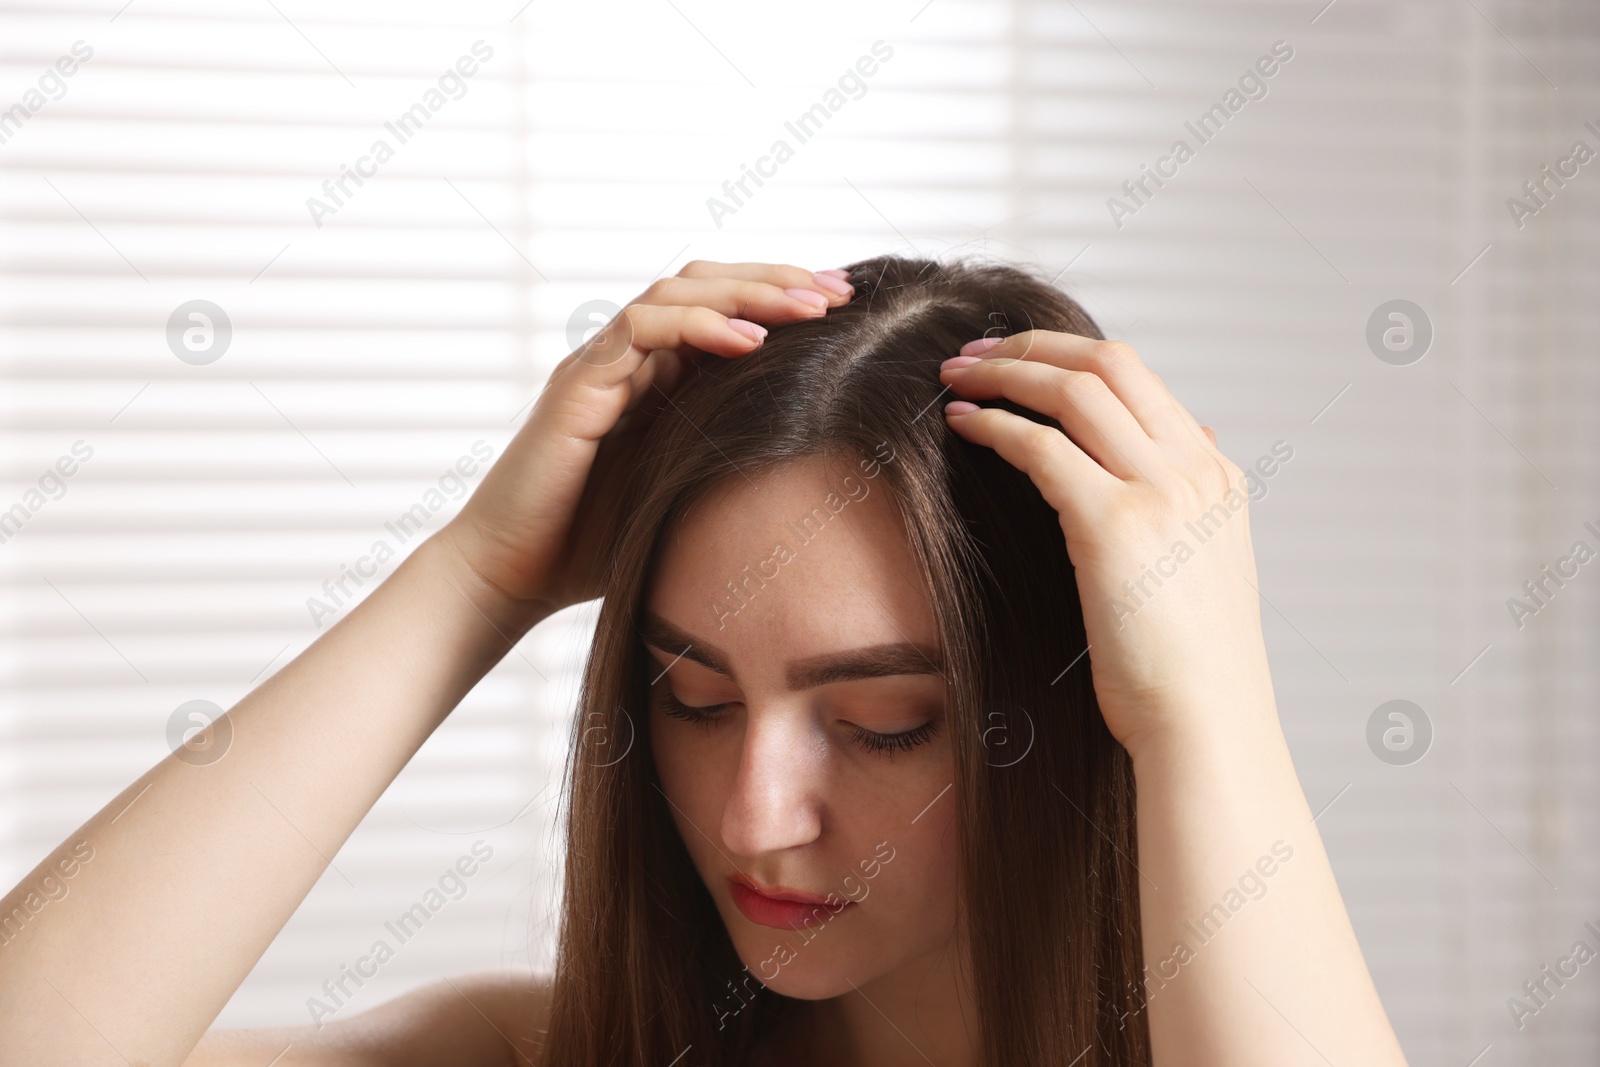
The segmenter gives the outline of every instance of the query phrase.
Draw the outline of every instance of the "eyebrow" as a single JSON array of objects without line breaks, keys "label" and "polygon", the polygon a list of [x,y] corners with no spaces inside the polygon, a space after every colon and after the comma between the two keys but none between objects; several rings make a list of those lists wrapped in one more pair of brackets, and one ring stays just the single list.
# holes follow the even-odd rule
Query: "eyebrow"
[{"label": "eyebrow", "polygon": [[[844,652],[825,654],[789,662],[785,677],[790,690],[799,691],[839,682],[903,675],[943,675],[942,657],[937,646],[913,642],[902,642],[867,646]],[[725,677],[733,677],[725,653],[652,612],[646,611],[639,633],[645,643],[671,655],[691,660]]]}]

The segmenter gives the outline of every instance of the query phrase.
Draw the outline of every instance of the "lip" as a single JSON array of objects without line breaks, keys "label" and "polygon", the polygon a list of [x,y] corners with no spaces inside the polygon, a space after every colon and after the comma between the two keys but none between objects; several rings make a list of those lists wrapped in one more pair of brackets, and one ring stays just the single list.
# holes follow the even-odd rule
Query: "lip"
[{"label": "lip", "polygon": [[824,924],[855,903],[835,896],[836,904],[830,904],[827,898],[785,887],[761,888],[752,880],[740,874],[728,877],[733,902],[749,920],[760,925],[781,929],[800,929],[808,923]]}]

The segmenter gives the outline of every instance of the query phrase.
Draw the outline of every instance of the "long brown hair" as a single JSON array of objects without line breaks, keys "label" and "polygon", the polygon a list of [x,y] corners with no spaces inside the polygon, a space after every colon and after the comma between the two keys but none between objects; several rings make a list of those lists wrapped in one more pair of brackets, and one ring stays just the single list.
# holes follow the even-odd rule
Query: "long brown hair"
[{"label": "long brown hair", "polygon": [[[705,357],[651,428],[623,505],[628,516],[614,549],[575,721],[566,796],[567,847],[560,938],[543,1063],[555,1067],[686,1067],[743,1064],[800,1003],[749,981],[723,922],[675,827],[647,743],[647,662],[636,627],[663,532],[718,483],[798,459],[883,460],[881,475],[901,515],[937,621],[944,656],[960,841],[961,904],[986,1065],[1147,1065],[1150,1053],[1143,994],[1133,775],[1128,755],[1106,730],[1092,689],[1082,615],[1059,518],[1028,478],[990,449],[966,442],[945,423],[938,364],[971,339],[1035,328],[1103,336],[1082,307],[1027,269],[1002,264],[881,256],[848,267],[855,297],[823,318],[773,327],[762,349],[740,360]],[[1054,420],[1001,399],[999,406],[1059,429]],[[725,1009],[734,994],[751,1002],[733,1014]]]}]

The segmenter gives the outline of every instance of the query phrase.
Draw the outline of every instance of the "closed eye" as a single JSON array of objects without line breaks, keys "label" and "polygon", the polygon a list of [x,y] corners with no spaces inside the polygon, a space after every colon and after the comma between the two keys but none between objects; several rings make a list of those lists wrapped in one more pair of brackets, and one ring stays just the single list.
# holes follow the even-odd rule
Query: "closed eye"
[{"label": "closed eye", "polygon": [[880,733],[851,724],[854,740],[868,751],[891,757],[897,752],[909,751],[937,736],[939,725],[935,719],[920,726],[898,733]]},{"label": "closed eye", "polygon": [[[907,752],[929,741],[939,733],[938,720],[931,721],[905,731],[886,733],[869,730],[854,724],[849,724],[853,741],[868,752],[889,758],[900,752]],[[722,712],[730,705],[726,702],[712,705],[688,705],[680,701],[669,690],[661,693],[662,711],[670,717],[702,726],[708,731],[723,718]]]},{"label": "closed eye", "polygon": [[722,703],[704,706],[687,705],[678,700],[670,691],[664,691],[661,696],[663,712],[673,718],[703,726],[708,731],[722,717],[719,713],[728,707],[728,703]]}]

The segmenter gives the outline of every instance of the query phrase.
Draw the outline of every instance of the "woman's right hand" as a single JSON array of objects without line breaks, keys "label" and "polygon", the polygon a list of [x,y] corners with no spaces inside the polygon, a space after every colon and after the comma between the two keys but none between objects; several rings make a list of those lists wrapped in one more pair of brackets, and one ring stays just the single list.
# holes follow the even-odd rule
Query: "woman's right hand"
[{"label": "woman's right hand", "polygon": [[[850,297],[799,267],[698,262],[655,284],[588,343],[559,363],[528,418],[460,512],[293,660],[250,690],[212,727],[204,761],[185,743],[113,798],[0,899],[0,915],[17,917],[0,952],[0,1064],[183,1063],[373,805],[457,704],[506,653],[506,633],[564,606],[598,596],[617,520],[617,491],[635,466],[642,431],[697,358],[739,358],[760,346],[732,317],[772,324],[819,316]],[[425,1059],[424,1045],[410,1042],[408,1062]],[[70,897],[52,890],[73,869]],[[232,1038],[218,1038],[216,1049],[246,1049]],[[457,578],[475,584],[462,603]]]},{"label": "woman's right hand", "polygon": [[838,271],[815,274],[800,267],[759,263],[728,264],[696,260],[650,286],[583,345],[557,364],[527,419],[466,504],[439,534],[495,594],[543,616],[599,595],[605,560],[621,519],[619,503],[624,482],[637,463],[639,443],[693,363],[705,354],[736,359],[757,350],[766,333],[765,326],[821,316],[850,300],[853,290]]}]

